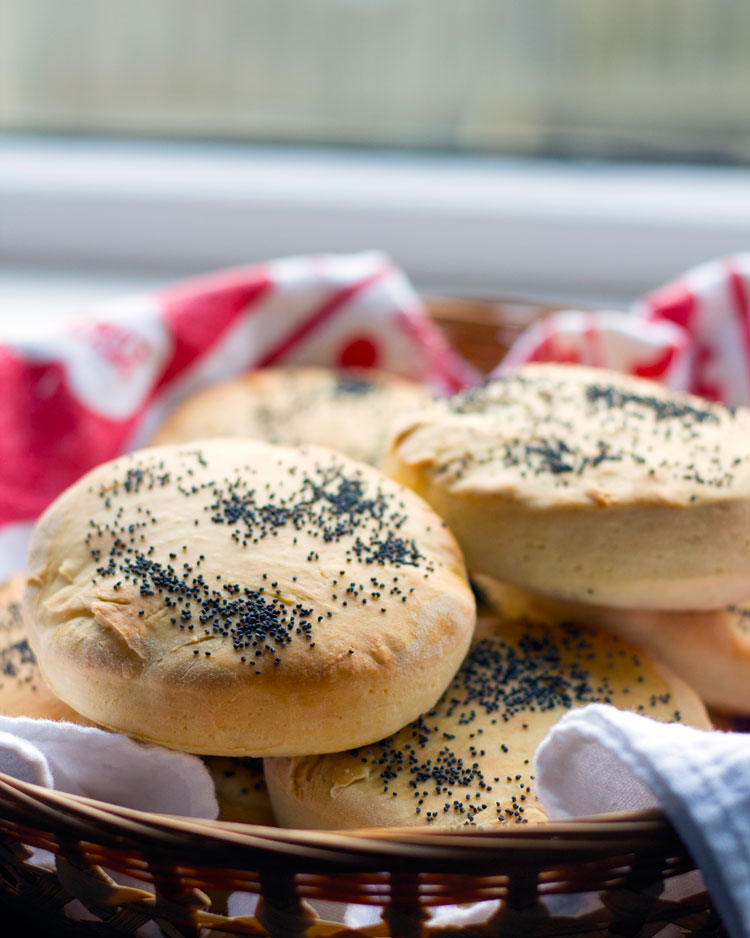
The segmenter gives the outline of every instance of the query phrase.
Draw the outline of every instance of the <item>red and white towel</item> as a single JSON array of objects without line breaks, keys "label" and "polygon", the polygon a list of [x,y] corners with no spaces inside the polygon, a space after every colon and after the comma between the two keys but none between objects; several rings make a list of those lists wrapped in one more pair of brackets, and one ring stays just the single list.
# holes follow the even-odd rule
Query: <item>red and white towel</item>
[{"label": "red and white towel", "polygon": [[366,253],[348,256],[317,256],[292,258],[216,273],[156,291],[104,304],[49,334],[0,340],[0,579],[22,566],[31,523],[57,495],[90,468],[144,442],[170,408],[203,386],[259,367],[291,363],[376,367],[428,383],[438,392],[449,392],[475,380],[477,374],[450,349],[403,274],[382,254]]},{"label": "red and white towel", "polygon": [[732,405],[750,404],[750,252],[705,264],[638,300],[629,311],[560,311],[534,324],[520,337],[498,369],[499,374],[527,361],[565,361],[609,368],[660,381],[675,389],[684,390]]},{"label": "red and white towel", "polygon": [[[96,307],[76,321],[43,336],[0,338],[0,580],[22,565],[31,523],[53,498],[90,468],[144,442],[171,407],[203,386],[259,367],[287,363],[377,367],[427,383],[444,394],[476,381],[479,375],[450,349],[403,274],[381,253],[290,258],[217,273]],[[629,372],[732,404],[750,404],[750,253],[705,264],[638,300],[629,311],[562,311],[534,324],[519,338],[499,368],[500,373],[527,361],[572,361]]]}]

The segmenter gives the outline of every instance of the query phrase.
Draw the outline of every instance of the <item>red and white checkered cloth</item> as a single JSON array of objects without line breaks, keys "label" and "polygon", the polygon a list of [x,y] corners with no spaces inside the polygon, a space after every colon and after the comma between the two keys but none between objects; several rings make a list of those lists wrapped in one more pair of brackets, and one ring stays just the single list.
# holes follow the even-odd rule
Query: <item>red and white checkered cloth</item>
[{"label": "red and white checkered cloth", "polygon": [[[379,367],[430,384],[436,391],[449,392],[476,381],[479,375],[448,347],[401,272],[382,254],[288,258],[261,265],[222,272],[95,308],[81,321],[46,335],[0,342],[0,579],[21,566],[31,523],[55,496],[94,465],[143,443],[171,407],[205,385],[262,366],[289,363]],[[631,311],[559,312],[530,327],[515,344],[498,370],[505,371],[527,361],[572,361],[630,372],[732,404],[750,404],[750,253],[703,265],[636,302]]]},{"label": "red and white checkered cloth", "polygon": [[403,274],[383,254],[366,253],[348,256],[314,256],[277,260],[262,265],[225,271],[100,306],[77,323],[65,325],[53,333],[0,342],[0,578],[21,567],[31,523],[56,496],[90,468],[144,442],[170,408],[203,386],[259,367],[291,363],[376,367],[430,384],[436,391],[449,392],[476,380],[476,374],[445,342]]},{"label": "red and white checkered cloth", "polygon": [[693,269],[680,278],[638,300],[629,312],[602,311],[590,312],[567,310],[556,313],[533,325],[520,337],[496,371],[501,374],[527,361],[566,361],[613,369],[661,381],[669,386],[733,405],[750,404],[750,257],[748,253],[708,263]]}]

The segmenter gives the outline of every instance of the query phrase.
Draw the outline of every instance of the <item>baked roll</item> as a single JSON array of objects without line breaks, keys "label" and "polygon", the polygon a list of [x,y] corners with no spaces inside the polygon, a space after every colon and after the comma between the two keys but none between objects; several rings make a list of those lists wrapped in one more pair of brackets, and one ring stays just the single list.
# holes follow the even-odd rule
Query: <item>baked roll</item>
[{"label": "baked roll", "polygon": [[541,740],[567,710],[591,702],[605,702],[664,721],[679,721],[709,730],[711,723],[696,693],[660,663],[613,635],[572,623],[549,625],[499,617],[480,618],[474,643],[461,668],[437,705],[388,739],[347,752],[315,756],[265,759],[265,771],[275,815],[282,826],[308,828],[356,828],[416,826],[447,827],[493,827],[542,821],[546,818],[535,794],[534,755]]},{"label": "baked roll", "polygon": [[723,406],[667,390],[655,383],[607,371],[568,365],[537,365],[450,398],[429,410],[405,417],[398,427],[386,463],[386,472],[424,497],[449,524],[464,551],[470,573],[479,572],[520,587],[568,599],[606,606],[653,610],[715,609],[750,598],[750,410]]},{"label": "baked roll", "polygon": [[721,609],[692,612],[674,612],[622,609],[566,601],[495,582],[485,577],[478,577],[478,585],[486,604],[507,615],[522,616],[537,621],[553,622],[568,619],[607,629],[640,646],[649,653],[659,658],[692,687],[710,708],[734,715],[750,715],[750,603],[742,603]]},{"label": "baked roll", "polygon": [[291,449],[239,438],[147,449],[99,466],[59,497],[38,521],[31,540],[23,611],[44,678],[57,696],[94,722],[128,735],[197,754],[234,756],[295,755],[365,744],[397,730],[435,702],[450,681],[468,648],[475,621],[475,608],[458,545],[443,523],[421,499],[373,469],[323,448]]},{"label": "baked roll", "polygon": [[[52,694],[42,678],[34,653],[29,645],[21,613],[21,598],[25,576],[19,573],[0,588],[0,714],[8,716],[20,716],[90,725],[90,721],[81,716]],[[262,759],[206,757],[203,761],[214,779],[220,810],[219,817],[223,820],[266,825],[275,824],[263,773]]]},{"label": "baked roll", "polygon": [[21,602],[24,580],[23,574],[19,573],[0,587],[0,714],[7,716],[17,716],[85,724],[90,722],[54,695],[44,681],[40,672],[35,653],[30,646],[22,615]]},{"label": "baked roll", "polygon": [[301,366],[262,369],[240,378],[214,385],[188,399],[153,437],[151,444],[180,443],[209,437],[230,436],[250,437],[281,445],[315,444],[332,448],[362,462],[377,466],[381,464],[386,448],[388,433],[394,420],[405,411],[429,405],[431,396],[427,388],[397,376],[370,370],[337,371],[320,367]]}]

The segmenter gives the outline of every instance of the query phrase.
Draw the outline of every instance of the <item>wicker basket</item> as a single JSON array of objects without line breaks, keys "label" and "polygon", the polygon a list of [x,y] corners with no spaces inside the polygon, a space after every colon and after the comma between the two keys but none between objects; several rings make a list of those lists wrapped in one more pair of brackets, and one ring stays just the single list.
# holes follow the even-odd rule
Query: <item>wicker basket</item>
[{"label": "wicker basket", "polygon": [[[167,937],[249,935],[277,938],[378,936],[459,938],[550,936],[655,936],[668,925],[678,926],[677,934],[717,936],[726,934],[707,893],[670,899],[669,880],[696,867],[671,825],[657,813],[625,814],[496,831],[446,832],[413,829],[348,832],[308,832],[152,815],[51,791],[0,774],[0,936],[132,936],[153,921]],[[482,370],[493,368],[516,333],[545,309],[527,304],[466,302],[430,299],[430,310],[453,344]],[[484,923],[462,926],[430,925],[430,908],[487,900],[502,900],[488,907]],[[382,907],[381,922],[353,930],[334,920],[347,903]],[[231,917],[225,913],[227,895],[235,891],[260,897],[253,915]],[[53,852],[55,865],[43,864],[30,847]]]}]

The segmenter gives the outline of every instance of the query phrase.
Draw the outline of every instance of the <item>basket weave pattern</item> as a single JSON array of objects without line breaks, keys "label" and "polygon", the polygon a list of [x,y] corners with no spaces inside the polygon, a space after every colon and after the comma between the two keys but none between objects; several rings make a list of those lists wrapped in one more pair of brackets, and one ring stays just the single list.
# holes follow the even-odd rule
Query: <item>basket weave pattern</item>
[{"label": "basket weave pattern", "polygon": [[[149,815],[50,791],[0,775],[0,877],[4,890],[2,905],[50,928],[49,934],[130,935],[149,921],[156,921],[168,936],[268,935],[276,938],[354,936],[413,938],[473,936],[654,935],[667,924],[679,925],[685,935],[720,936],[723,931],[705,892],[679,901],[660,898],[666,880],[695,866],[666,820],[650,814],[552,824],[515,830],[431,833],[416,830],[353,832],[304,832]],[[428,908],[490,899],[504,900],[485,923],[467,928],[429,926]],[[357,930],[320,919],[307,900],[376,905],[384,909],[381,923]],[[212,898],[235,890],[261,896],[254,916],[230,917],[212,911]],[[545,895],[593,893],[596,908],[577,916],[555,914],[541,902]],[[75,898],[102,922],[71,922],[63,910]],[[56,853],[55,870],[45,870],[30,861],[29,845]],[[117,885],[104,868],[142,885]]]},{"label": "basket weave pattern", "polygon": [[[309,832],[151,815],[45,789],[0,774],[0,921],[1,935],[108,936],[131,936],[153,921],[167,938],[218,938],[235,934],[275,938],[429,938],[551,938],[555,936],[650,938],[670,924],[685,934],[710,938],[726,934],[706,892],[677,900],[664,895],[669,879],[695,869],[695,864],[669,823],[657,813],[641,813],[493,831],[374,830],[359,832]],[[460,304],[433,303],[432,313],[458,348],[485,370],[501,358],[502,347],[537,311],[494,304]],[[383,910],[380,922],[356,930],[321,917],[311,903],[375,905]],[[498,899],[483,923],[463,926],[430,925],[429,910],[436,907]],[[259,896],[254,915],[231,917],[223,913],[231,891]],[[578,908],[547,897],[579,896]],[[65,908],[78,899],[75,921]],[[30,848],[52,852],[50,863]],[[80,921],[82,908],[97,920]]]}]

